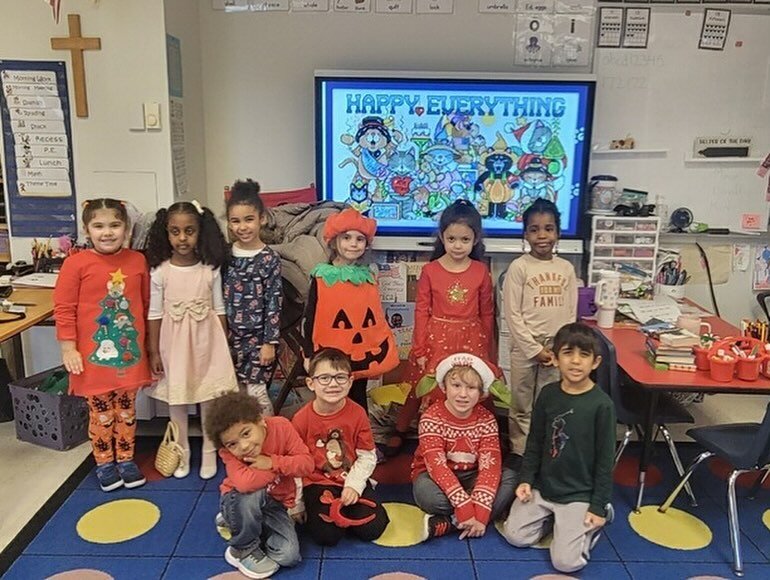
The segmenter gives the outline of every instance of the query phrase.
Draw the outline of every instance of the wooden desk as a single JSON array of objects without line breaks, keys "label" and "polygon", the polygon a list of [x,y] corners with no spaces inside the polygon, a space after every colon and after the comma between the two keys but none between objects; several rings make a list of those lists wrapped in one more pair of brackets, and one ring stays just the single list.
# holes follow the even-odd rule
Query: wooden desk
[{"label": "wooden desk", "polygon": [[[703,392],[711,394],[723,393],[744,394],[770,394],[770,379],[761,375],[757,381],[749,382],[736,379],[728,383],[712,380],[708,371],[685,372],[675,371],[663,371],[654,369],[647,359],[644,334],[636,328],[622,327],[605,329],[597,327],[615,346],[617,363],[630,378],[648,391],[650,395],[643,428],[643,448],[639,469],[639,486],[636,506],[637,512],[640,507],[647,469],[653,451],[654,415],[660,392]],[[713,332],[721,337],[740,336],[740,330],[716,316],[704,316],[704,320],[711,324]]]},{"label": "wooden desk", "polygon": [[[35,304],[31,306],[26,306],[26,315],[23,319],[0,323],[0,343],[14,338],[12,349],[14,361],[12,365],[15,379],[23,378],[24,374],[23,362],[19,337],[21,332],[51,317],[53,313],[53,289],[25,289],[14,289],[8,300],[14,302]],[[0,312],[0,321],[4,319],[13,318],[15,314]]]}]

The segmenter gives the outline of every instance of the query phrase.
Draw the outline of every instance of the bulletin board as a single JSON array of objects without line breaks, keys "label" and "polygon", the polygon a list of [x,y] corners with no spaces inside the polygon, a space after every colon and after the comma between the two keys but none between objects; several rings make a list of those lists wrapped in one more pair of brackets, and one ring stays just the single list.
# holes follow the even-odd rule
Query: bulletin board
[{"label": "bulletin board", "polygon": [[65,67],[63,62],[23,61],[0,61],[0,122],[2,126],[6,192],[11,235],[19,237],[43,237],[76,234],[76,211],[70,111]]},{"label": "bulletin board", "polygon": [[[594,127],[594,151],[591,164],[591,175],[608,173],[617,176],[622,187],[648,191],[652,204],[658,195],[671,212],[678,207],[690,207],[696,221],[737,231],[743,229],[745,215],[759,220],[759,230],[766,230],[768,219],[768,182],[756,175],[760,160],[770,152],[770,34],[770,14],[733,13],[724,50],[699,50],[699,39],[703,23],[703,9],[683,7],[652,10],[648,48],[641,50],[597,48],[594,60],[598,83]],[[753,138],[748,160],[693,159],[693,142],[699,136],[732,136],[747,135]],[[606,151],[610,140],[634,137],[637,151],[619,152]]]}]

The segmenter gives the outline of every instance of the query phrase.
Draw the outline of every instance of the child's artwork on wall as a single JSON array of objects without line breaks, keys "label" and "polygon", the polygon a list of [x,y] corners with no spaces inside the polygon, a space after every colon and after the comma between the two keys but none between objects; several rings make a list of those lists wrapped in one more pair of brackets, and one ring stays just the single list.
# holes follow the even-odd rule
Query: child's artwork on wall
[{"label": "child's artwork on wall", "polygon": [[756,247],[753,282],[753,290],[766,290],[770,289],[770,246],[766,245]]}]

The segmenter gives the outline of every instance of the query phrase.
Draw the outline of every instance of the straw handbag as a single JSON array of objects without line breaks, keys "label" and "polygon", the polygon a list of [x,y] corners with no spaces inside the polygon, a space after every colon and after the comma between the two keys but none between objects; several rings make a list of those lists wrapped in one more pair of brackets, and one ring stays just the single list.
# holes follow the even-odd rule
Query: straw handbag
[{"label": "straw handbag", "polygon": [[155,460],[155,467],[158,472],[165,477],[171,477],[178,467],[184,456],[184,452],[182,448],[179,444],[179,434],[178,427],[173,421],[169,421],[167,427],[164,437],[159,446]]}]

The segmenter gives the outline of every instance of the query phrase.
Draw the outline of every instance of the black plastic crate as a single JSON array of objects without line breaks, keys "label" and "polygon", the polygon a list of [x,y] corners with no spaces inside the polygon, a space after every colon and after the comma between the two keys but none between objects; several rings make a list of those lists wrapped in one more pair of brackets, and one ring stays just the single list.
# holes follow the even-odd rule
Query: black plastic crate
[{"label": "black plastic crate", "polygon": [[88,429],[89,415],[86,400],[80,397],[46,393],[38,390],[46,378],[63,367],[57,367],[11,383],[9,385],[13,403],[16,432],[18,439],[57,450],[67,450],[88,440]]}]

